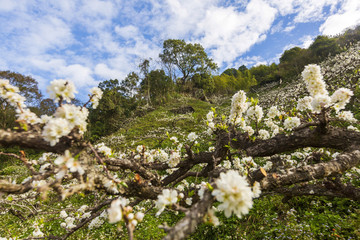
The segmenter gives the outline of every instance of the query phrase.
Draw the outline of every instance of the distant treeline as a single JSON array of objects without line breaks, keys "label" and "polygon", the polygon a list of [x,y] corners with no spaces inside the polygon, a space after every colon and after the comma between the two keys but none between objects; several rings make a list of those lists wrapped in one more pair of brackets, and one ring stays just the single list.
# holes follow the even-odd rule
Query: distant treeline
[{"label": "distant treeline", "polygon": [[[183,40],[171,39],[164,41],[162,51],[159,55],[161,68],[154,70],[152,59],[143,59],[138,66],[138,72],[130,72],[124,80],[112,79],[101,82],[99,86],[104,92],[103,96],[97,109],[90,111],[89,133],[94,139],[117,130],[126,118],[136,115],[140,106],[148,106],[155,107],[164,103],[180,94],[186,93],[205,99],[211,95],[222,94],[232,94],[239,90],[247,90],[268,83],[278,81],[292,81],[303,70],[304,66],[310,63],[319,63],[329,56],[334,55],[346,50],[350,45],[360,40],[360,26],[337,36],[318,36],[310,46],[306,49],[295,47],[285,51],[280,57],[279,64],[273,63],[269,65],[260,65],[249,68],[243,65],[237,69],[233,68],[227,69],[219,75],[215,74],[218,69],[216,64],[206,53],[203,47],[199,44],[187,43]],[[29,106],[39,115],[53,113],[57,106],[49,99],[44,99],[38,88],[37,81],[33,78],[9,71],[0,71],[0,78],[10,79],[11,84],[19,87],[22,94],[27,97]],[[14,127],[15,109],[0,98],[0,128]],[[77,104],[82,104],[77,99]]]}]

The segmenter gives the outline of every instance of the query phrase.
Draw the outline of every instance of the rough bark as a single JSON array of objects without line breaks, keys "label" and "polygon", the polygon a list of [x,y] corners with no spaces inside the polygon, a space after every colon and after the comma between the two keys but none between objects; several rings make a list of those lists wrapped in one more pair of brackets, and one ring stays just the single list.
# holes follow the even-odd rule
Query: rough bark
[{"label": "rough bark", "polygon": [[326,133],[322,134],[315,128],[314,129],[308,128],[300,129],[292,134],[291,135],[279,134],[272,138],[267,140],[260,140],[250,141],[246,134],[239,133],[233,131],[231,135],[231,147],[236,149],[243,150],[250,156],[257,157],[268,156],[289,151],[293,151],[300,148],[311,147],[320,147],[318,148],[326,147],[344,151],[359,148],[360,144],[360,132],[349,131],[349,130],[330,127]]},{"label": "rough bark", "polygon": [[285,174],[281,174],[277,173],[270,174],[261,181],[261,185],[262,189],[267,190],[271,190],[283,186],[291,185],[296,183],[309,181],[315,179],[319,179],[343,172],[350,169],[355,166],[360,164],[360,150],[356,150],[349,153],[344,153],[338,156],[332,161],[309,165],[297,168],[295,167],[287,170]]},{"label": "rough bark", "polygon": [[187,236],[194,232],[199,224],[203,222],[204,217],[207,212],[208,208],[212,205],[213,201],[213,197],[211,196],[210,192],[206,192],[203,199],[197,203],[192,206],[186,213],[185,217],[178,222],[175,226],[171,228],[167,236],[162,239],[165,240],[178,240],[183,239]]}]

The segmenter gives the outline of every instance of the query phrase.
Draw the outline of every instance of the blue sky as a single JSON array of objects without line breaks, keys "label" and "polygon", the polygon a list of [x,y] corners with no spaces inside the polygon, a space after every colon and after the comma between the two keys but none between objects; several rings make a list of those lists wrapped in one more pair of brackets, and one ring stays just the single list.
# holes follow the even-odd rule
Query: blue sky
[{"label": "blue sky", "polygon": [[39,82],[40,89],[46,94],[46,87],[53,79],[68,79],[74,82],[79,92],[78,98],[85,100],[89,89],[102,81],[112,78],[123,79],[130,71],[138,71],[137,67],[142,59],[152,57],[152,69],[159,68],[158,56],[162,49],[163,41],[170,38],[183,39],[188,42],[200,43],[219,66],[221,70],[231,67],[237,68],[243,64],[249,66],[277,62],[282,52],[294,46],[307,47],[318,34],[334,35],[360,23],[360,0],[354,0],[179,0],[50,0],[0,0],[0,70],[8,70],[31,76]]}]

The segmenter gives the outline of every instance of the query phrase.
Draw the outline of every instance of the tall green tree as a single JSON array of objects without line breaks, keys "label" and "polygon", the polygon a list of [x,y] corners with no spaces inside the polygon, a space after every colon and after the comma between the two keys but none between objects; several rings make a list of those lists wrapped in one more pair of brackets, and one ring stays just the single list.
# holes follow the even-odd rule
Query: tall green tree
[{"label": "tall green tree", "polygon": [[197,73],[202,74],[206,73],[210,73],[218,68],[216,64],[212,59],[208,57],[203,47],[199,44],[195,43],[196,44],[187,43],[183,40],[173,39],[169,39],[164,41],[163,46],[163,52],[159,56],[163,65],[168,72],[168,75],[175,81],[177,73],[181,74],[180,80],[181,84],[185,84],[185,82],[189,80]]},{"label": "tall green tree", "polygon": [[156,69],[158,70],[153,70],[147,75],[146,82],[144,81],[142,82],[141,87],[145,88],[148,92],[150,101],[153,103],[164,103],[167,99],[172,88],[173,83],[170,77],[165,74],[164,70],[162,70]]},{"label": "tall green tree", "polygon": [[144,59],[139,65],[140,71],[142,75],[142,92],[145,97],[146,101],[146,104],[149,105],[151,104],[151,98],[150,94],[151,84],[148,78],[150,65],[150,60],[148,59]]}]

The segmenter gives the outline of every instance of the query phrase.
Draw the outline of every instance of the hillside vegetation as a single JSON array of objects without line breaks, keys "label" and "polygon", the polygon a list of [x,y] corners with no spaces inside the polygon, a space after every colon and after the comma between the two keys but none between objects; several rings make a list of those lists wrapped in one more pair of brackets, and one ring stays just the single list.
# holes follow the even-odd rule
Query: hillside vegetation
[{"label": "hillside vegetation", "polygon": [[[38,123],[35,114],[24,117],[20,114],[19,105],[8,99],[9,85],[6,81],[0,83],[3,126],[0,130],[0,227],[0,238],[13,239],[262,239],[360,239],[360,123],[360,48],[359,27],[340,36],[330,37],[319,36],[308,50],[296,48],[285,51],[279,64],[264,65],[250,68],[228,69],[218,76],[213,73],[217,66],[205,54],[200,44],[188,44],[181,40],[166,40],[160,57],[167,68],[150,71],[150,60],[145,60],[139,65],[140,73],[131,72],[123,81],[112,79],[102,82],[99,87],[103,92],[103,98],[98,103],[96,94],[92,95],[87,134],[82,138],[83,126],[69,116],[75,125],[69,132],[50,141],[43,137],[47,124],[53,120],[66,118],[63,105],[59,107],[50,99],[29,101],[23,111],[31,110],[38,114],[56,114]],[[316,66],[304,68],[309,63],[319,63],[324,81],[313,80],[328,99],[318,99],[305,79],[316,70]],[[5,70],[1,75],[15,85],[35,82]],[[25,85],[21,92],[40,93],[35,85]],[[79,101],[72,100],[74,109],[81,113],[86,112]],[[172,59],[170,52],[183,51],[185,59]],[[310,94],[312,107],[299,104]],[[344,100],[327,100],[338,95],[346,95]],[[185,65],[189,59],[198,63],[194,66]],[[13,123],[19,115],[23,118]],[[65,82],[64,88],[72,84]]]}]

